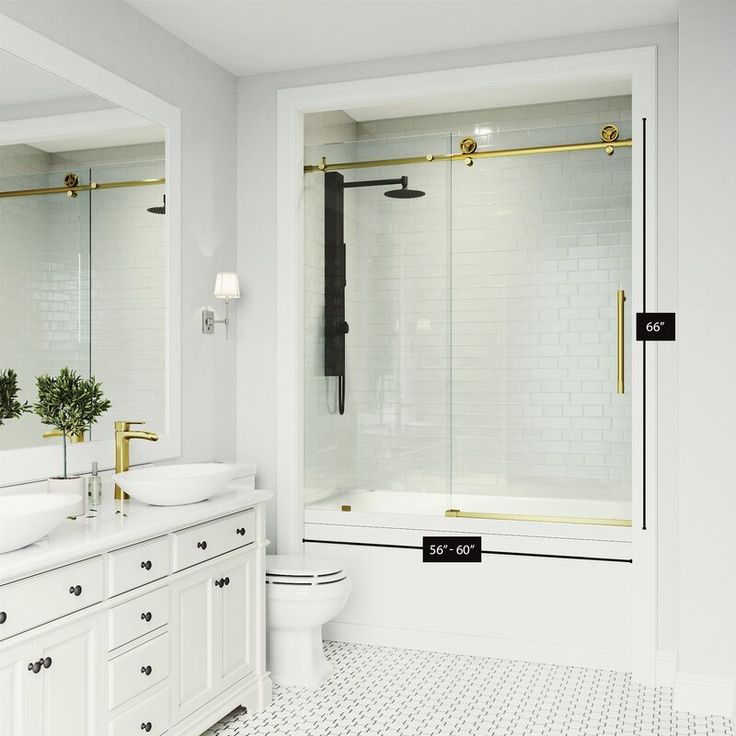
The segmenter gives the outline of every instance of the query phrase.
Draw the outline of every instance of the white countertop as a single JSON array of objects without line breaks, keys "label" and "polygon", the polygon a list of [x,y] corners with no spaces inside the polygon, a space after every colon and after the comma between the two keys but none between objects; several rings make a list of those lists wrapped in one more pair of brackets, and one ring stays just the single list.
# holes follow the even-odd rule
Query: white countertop
[{"label": "white countertop", "polygon": [[0,554],[0,584],[148,539],[245,509],[264,502],[272,497],[271,491],[255,490],[229,490],[203,502],[179,506],[160,507],[143,504],[132,499],[122,502],[115,502],[108,497],[93,517],[67,519],[45,538],[22,549]]}]

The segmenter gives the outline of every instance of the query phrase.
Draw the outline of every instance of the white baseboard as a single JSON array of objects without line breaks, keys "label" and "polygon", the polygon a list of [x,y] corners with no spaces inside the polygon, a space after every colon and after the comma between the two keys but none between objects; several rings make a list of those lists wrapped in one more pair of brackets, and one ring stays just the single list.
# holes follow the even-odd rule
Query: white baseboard
[{"label": "white baseboard", "polygon": [[330,622],[323,629],[324,638],[330,640],[400,648],[442,652],[583,667],[597,668],[627,672],[632,669],[629,654],[615,649],[594,648],[525,640],[515,640],[419,630],[372,626],[358,624]]},{"label": "white baseboard", "polygon": [[736,678],[704,675],[679,672],[676,678],[675,684],[674,703],[677,710],[707,715],[719,715],[736,720]]},{"label": "white baseboard", "polygon": [[656,662],[655,681],[657,686],[664,687],[674,687],[677,675],[677,653],[674,651],[658,650],[656,653]]}]

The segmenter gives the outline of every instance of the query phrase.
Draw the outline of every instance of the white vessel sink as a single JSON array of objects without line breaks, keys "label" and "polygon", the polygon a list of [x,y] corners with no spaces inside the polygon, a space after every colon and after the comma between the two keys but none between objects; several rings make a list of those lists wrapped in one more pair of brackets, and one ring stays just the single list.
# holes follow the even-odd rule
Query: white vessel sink
[{"label": "white vessel sink", "polygon": [[196,463],[138,468],[114,475],[113,480],[133,498],[150,505],[166,506],[190,504],[202,501],[220,492],[233,477],[236,471],[236,465],[217,463]]},{"label": "white vessel sink", "polygon": [[29,493],[0,496],[0,553],[12,551],[36,542],[48,534],[63,521],[79,502],[79,496],[71,494],[51,493]]}]

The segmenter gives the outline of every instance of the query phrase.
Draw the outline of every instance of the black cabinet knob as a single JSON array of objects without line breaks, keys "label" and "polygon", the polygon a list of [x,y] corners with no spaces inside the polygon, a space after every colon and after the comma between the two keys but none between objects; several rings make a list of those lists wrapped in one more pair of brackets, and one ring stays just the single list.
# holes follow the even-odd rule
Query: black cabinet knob
[{"label": "black cabinet knob", "polygon": [[222,587],[223,583],[223,580],[221,579],[219,580],[215,580],[215,583],[214,583],[216,587]]},{"label": "black cabinet knob", "polygon": [[225,577],[223,580],[223,581],[226,586],[230,584],[230,581],[229,577]]},{"label": "black cabinet knob", "polygon": [[7,615],[5,611],[0,611],[0,624],[4,624],[5,623],[7,619]]},{"label": "black cabinet knob", "polygon": [[149,676],[152,672],[152,668],[149,664],[149,666],[145,666],[141,667],[141,673],[147,675],[145,676]]},{"label": "black cabinet knob", "polygon": [[206,541],[202,541],[197,543],[197,547],[203,550],[206,550],[207,546],[207,542]]},{"label": "black cabinet knob", "polygon": [[147,570],[151,570],[152,566],[152,562],[150,560],[146,560],[141,562],[141,568]]},{"label": "black cabinet knob", "polygon": [[236,528],[236,533],[242,536],[245,536],[245,528],[238,528],[237,530]]},{"label": "black cabinet knob", "polygon": [[50,668],[52,664],[52,660],[50,657],[46,657],[46,658],[42,660],[43,667],[46,669]]},{"label": "black cabinet knob", "polygon": [[152,723],[150,722],[142,722],[140,728],[142,730],[148,732],[150,732],[152,728]]},{"label": "black cabinet knob", "polygon": [[71,586],[69,589],[69,593],[75,596],[80,596],[82,592],[82,588],[79,584],[75,586]]},{"label": "black cabinet knob", "polygon": [[36,662],[28,663],[27,669],[35,674],[39,673],[44,663],[43,659]]},{"label": "black cabinet knob", "polygon": [[152,619],[152,613],[150,612],[143,612],[145,613],[141,613],[141,620],[143,620],[149,623]]}]

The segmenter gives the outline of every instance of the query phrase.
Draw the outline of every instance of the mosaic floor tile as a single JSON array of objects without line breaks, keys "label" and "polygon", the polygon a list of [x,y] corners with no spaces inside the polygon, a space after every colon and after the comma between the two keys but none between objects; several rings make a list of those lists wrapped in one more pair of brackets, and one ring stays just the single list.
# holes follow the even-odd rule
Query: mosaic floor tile
[{"label": "mosaic floor tile", "polygon": [[698,716],[673,710],[672,689],[633,684],[629,674],[590,669],[333,642],[325,642],[326,655],[335,668],[331,676],[316,692],[274,686],[273,702],[266,710],[251,715],[239,708],[205,732],[202,736],[734,736],[732,721],[721,717]]}]

